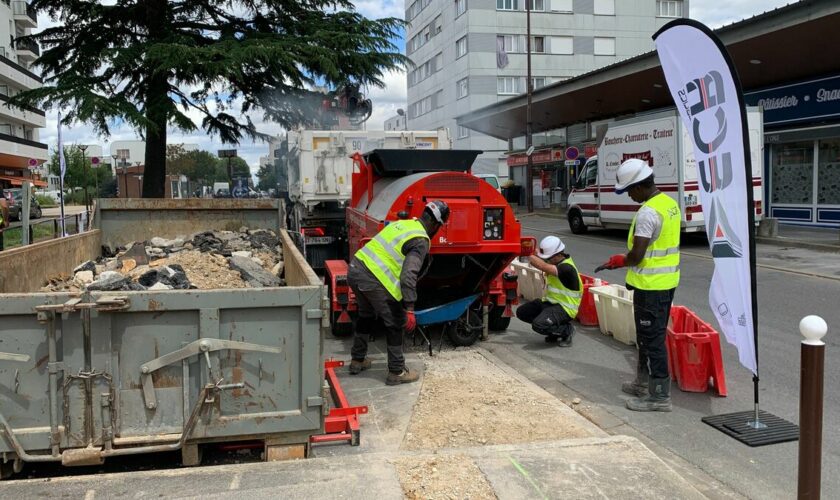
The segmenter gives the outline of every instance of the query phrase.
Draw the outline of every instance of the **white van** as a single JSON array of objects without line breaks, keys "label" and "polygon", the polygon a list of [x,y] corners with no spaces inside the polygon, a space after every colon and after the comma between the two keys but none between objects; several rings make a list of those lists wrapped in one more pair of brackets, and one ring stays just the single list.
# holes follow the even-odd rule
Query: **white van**
[{"label": "white van", "polygon": [[[677,201],[682,212],[682,227],[684,232],[706,231],[699,195],[698,173],[691,141],[676,110],[669,110],[636,117],[612,123],[598,147],[598,156],[588,158],[569,196],[568,220],[570,228],[575,235],[585,232],[589,226],[609,228],[629,228],[633,218],[640,205],[632,201],[627,193],[615,194],[615,172],[624,160],[638,158],[647,161],[654,171],[657,188]],[[756,221],[760,220],[762,214],[763,114],[758,107],[750,107],[747,111]]]},{"label": "white van", "polygon": [[472,174],[476,177],[483,180],[489,184],[498,191],[501,192],[501,188],[499,180],[497,176],[493,174]]}]

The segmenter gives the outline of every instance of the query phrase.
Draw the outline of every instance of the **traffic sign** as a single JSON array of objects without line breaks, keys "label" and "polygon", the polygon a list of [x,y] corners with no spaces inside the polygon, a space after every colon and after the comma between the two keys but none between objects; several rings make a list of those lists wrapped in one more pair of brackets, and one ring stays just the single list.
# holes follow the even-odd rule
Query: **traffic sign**
[{"label": "traffic sign", "polygon": [[572,146],[566,149],[565,154],[567,160],[577,160],[579,156],[579,151],[576,147]]},{"label": "traffic sign", "polygon": [[229,158],[236,157],[237,155],[237,150],[235,149],[228,149],[226,150],[218,150],[218,157],[223,158]]},{"label": "traffic sign", "polygon": [[565,166],[575,166],[580,165],[580,160],[576,160],[566,160],[564,163]]},{"label": "traffic sign", "polygon": [[34,167],[38,165],[38,160],[33,158],[31,158],[28,160],[28,164],[30,167]]},{"label": "traffic sign", "polygon": [[100,158],[95,156],[93,157],[91,157],[91,164],[95,166],[96,164],[97,166],[100,162]]}]

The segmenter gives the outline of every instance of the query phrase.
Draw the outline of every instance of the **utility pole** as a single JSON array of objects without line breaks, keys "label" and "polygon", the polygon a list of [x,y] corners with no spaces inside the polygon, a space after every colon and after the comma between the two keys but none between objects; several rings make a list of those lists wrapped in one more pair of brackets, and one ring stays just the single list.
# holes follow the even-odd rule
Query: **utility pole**
[{"label": "utility pole", "polygon": [[90,200],[88,190],[89,166],[88,167],[86,156],[86,151],[88,146],[83,144],[78,146],[81,151],[83,155],[84,179],[84,186],[85,198],[86,212],[90,218]]},{"label": "utility pole", "polygon": [[533,0],[525,0],[526,10],[526,42],[527,62],[526,91],[527,95],[526,116],[526,146],[527,150],[526,183],[525,187],[527,204],[527,212],[530,213],[534,211],[533,193],[532,151],[532,91],[531,60],[531,4]]}]

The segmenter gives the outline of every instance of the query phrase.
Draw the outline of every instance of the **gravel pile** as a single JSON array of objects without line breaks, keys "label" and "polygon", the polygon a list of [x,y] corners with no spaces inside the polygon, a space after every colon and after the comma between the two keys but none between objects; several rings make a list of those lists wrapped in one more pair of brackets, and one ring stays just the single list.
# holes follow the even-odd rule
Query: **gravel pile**
[{"label": "gravel pile", "polygon": [[166,239],[158,237],[114,249],[103,247],[103,258],[85,262],[74,268],[72,276],[63,275],[51,277],[41,290],[46,292],[123,291],[246,288],[275,287],[284,285],[282,251],[278,235],[270,230],[250,230],[244,227],[236,231],[204,231],[185,238]]}]

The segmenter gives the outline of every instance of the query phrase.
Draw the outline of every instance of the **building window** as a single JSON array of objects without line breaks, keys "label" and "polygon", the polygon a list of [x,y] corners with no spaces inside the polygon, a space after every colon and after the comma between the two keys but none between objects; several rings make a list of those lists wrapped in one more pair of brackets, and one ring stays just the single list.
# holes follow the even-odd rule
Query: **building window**
[{"label": "building window", "polygon": [[456,90],[457,100],[468,96],[469,91],[468,86],[468,78],[460,79],[456,84]]},{"label": "building window", "polygon": [[12,126],[9,124],[0,124],[0,134],[11,135],[12,135]]},{"label": "building window", "polygon": [[683,17],[683,0],[657,0],[657,15],[660,17]]},{"label": "building window", "polygon": [[594,55],[600,55],[615,56],[615,38],[604,38],[594,37]]},{"label": "building window", "polygon": [[467,37],[465,36],[456,41],[456,59],[466,55],[468,49],[467,42]]},{"label": "building window", "polygon": [[615,0],[594,0],[594,15],[606,15],[615,16]]},{"label": "building window", "polygon": [[533,11],[544,11],[545,9],[545,0],[530,0],[530,10]]},{"label": "building window", "polygon": [[532,53],[545,53],[545,37],[541,36],[532,37],[531,49]]},{"label": "building window", "polygon": [[569,13],[573,12],[573,0],[551,0],[551,5],[552,11]]},{"label": "building window", "polygon": [[553,54],[572,55],[574,43],[573,42],[573,37],[567,36],[562,37],[552,37],[550,46],[552,55]]},{"label": "building window", "polygon": [[455,0],[455,9],[456,17],[460,16],[461,15],[466,12],[467,8],[467,0]]},{"label": "building window", "polygon": [[516,77],[497,77],[497,94],[502,95],[516,95],[521,93],[521,89],[520,78]]},{"label": "building window", "polygon": [[497,0],[497,10],[519,10],[518,0]]},{"label": "building window", "polygon": [[532,77],[532,89],[535,90],[545,86],[548,80],[544,77]]},{"label": "building window", "polygon": [[460,139],[468,138],[470,130],[467,128],[459,125],[458,128],[458,133],[457,138]]},{"label": "building window", "polygon": [[130,150],[128,149],[117,149],[116,152],[118,159],[122,160],[126,160],[130,158]]}]

